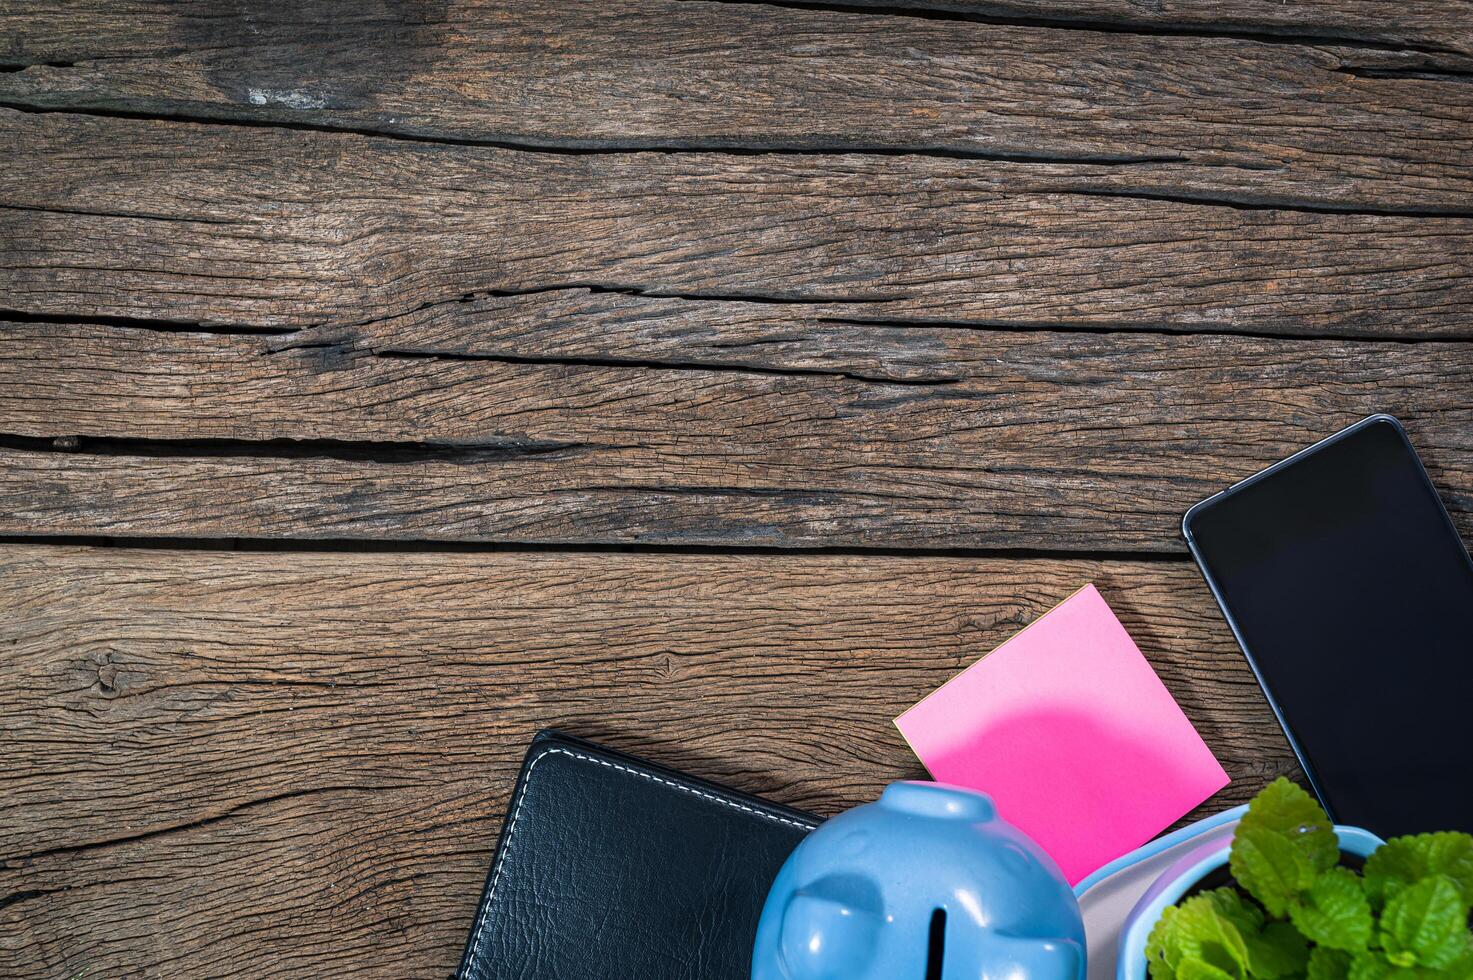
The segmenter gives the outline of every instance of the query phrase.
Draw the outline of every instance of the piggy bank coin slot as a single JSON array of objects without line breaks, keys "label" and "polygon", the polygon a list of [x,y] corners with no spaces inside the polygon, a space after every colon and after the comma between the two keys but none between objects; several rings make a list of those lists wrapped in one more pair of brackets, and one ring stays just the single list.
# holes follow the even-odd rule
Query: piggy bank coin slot
[{"label": "piggy bank coin slot", "polygon": [[945,908],[935,908],[930,920],[926,967],[925,980],[942,980],[944,956],[946,916]]}]

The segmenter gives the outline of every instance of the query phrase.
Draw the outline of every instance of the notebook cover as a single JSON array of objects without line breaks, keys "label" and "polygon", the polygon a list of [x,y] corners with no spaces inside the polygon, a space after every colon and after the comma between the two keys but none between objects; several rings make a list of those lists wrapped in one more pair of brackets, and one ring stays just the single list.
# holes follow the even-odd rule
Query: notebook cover
[{"label": "notebook cover", "polygon": [[769,886],[789,853],[820,821],[816,817],[658,766],[552,730],[536,736],[524,761],[458,974],[459,980],[639,980],[748,980],[757,921]]}]

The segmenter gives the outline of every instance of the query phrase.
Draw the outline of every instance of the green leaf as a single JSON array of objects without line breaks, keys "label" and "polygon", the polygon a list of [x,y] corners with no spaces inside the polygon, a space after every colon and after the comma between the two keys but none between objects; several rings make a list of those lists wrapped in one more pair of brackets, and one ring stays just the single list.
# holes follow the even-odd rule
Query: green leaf
[{"label": "green leaf", "polygon": [[[1286,923],[1272,923],[1265,933],[1263,911],[1234,887],[1223,887],[1201,893],[1182,904],[1210,907],[1218,919],[1207,916],[1201,908],[1188,913],[1183,944],[1186,953],[1229,973],[1236,974],[1245,966],[1237,961],[1238,944],[1218,920],[1225,920],[1242,940],[1248,975],[1263,980],[1279,980],[1303,971],[1308,955],[1307,945],[1299,933]],[[1217,952],[1203,948],[1214,941],[1221,943],[1225,949]]]},{"label": "green leaf", "polygon": [[1298,903],[1290,907],[1290,920],[1307,938],[1321,946],[1353,952],[1365,949],[1372,935],[1373,921],[1369,902],[1355,873],[1343,867],[1335,867],[1321,874]]},{"label": "green leaf", "polygon": [[1267,830],[1285,837],[1304,853],[1315,870],[1324,871],[1338,864],[1340,856],[1338,842],[1330,819],[1318,802],[1300,786],[1281,776],[1272,782],[1255,796],[1239,827]]},{"label": "green leaf", "polygon": [[1392,839],[1375,850],[1367,860],[1364,870],[1365,888],[1370,899],[1377,908],[1383,907],[1386,901],[1425,876],[1425,855],[1422,849],[1416,845],[1410,836]]},{"label": "green leaf", "polygon": [[1393,838],[1375,851],[1367,861],[1365,869],[1366,891],[1378,908],[1406,887],[1434,874],[1445,875],[1456,883],[1465,903],[1473,904],[1473,835],[1455,832],[1443,832]]},{"label": "green leaf", "polygon": [[1458,886],[1465,904],[1473,906],[1473,834],[1457,832],[1437,832],[1404,838],[1412,848],[1422,853],[1426,875],[1438,874],[1448,877]]},{"label": "green leaf", "polygon": [[1467,922],[1469,910],[1456,883],[1450,877],[1435,875],[1404,888],[1388,901],[1381,919],[1381,944],[1390,962],[1402,966],[1419,965],[1436,968],[1451,966],[1470,951],[1470,940]]},{"label": "green leaf", "polygon": [[1234,980],[1234,975],[1198,959],[1192,958],[1182,959],[1177,974],[1178,980]]},{"label": "green leaf", "polygon": [[1439,980],[1473,980],[1473,948],[1470,951],[1451,965],[1435,972],[1434,976]]},{"label": "green leaf", "polygon": [[1180,950],[1176,933],[1175,920],[1178,910],[1175,906],[1164,909],[1161,917],[1153,927],[1147,939],[1146,952],[1149,973],[1151,980],[1175,980],[1177,964],[1180,958]]},{"label": "green leaf", "polygon": [[1391,975],[1394,967],[1378,954],[1364,953],[1355,954],[1351,961],[1350,968],[1346,976],[1348,980],[1387,980]]},{"label": "green leaf", "polygon": [[1243,896],[1235,887],[1221,887],[1200,893],[1201,895],[1211,901],[1220,913],[1230,921],[1246,939],[1249,934],[1256,933],[1263,928],[1264,915],[1261,909]]},{"label": "green leaf", "polygon": [[1410,967],[1400,967],[1389,962],[1382,956],[1374,952],[1363,952],[1352,955],[1349,972],[1344,976],[1349,980],[1431,980],[1435,973]]},{"label": "green leaf", "polygon": [[1281,922],[1271,922],[1260,932],[1245,934],[1244,938],[1248,949],[1249,971],[1252,977],[1268,980],[1276,980],[1302,973],[1306,968],[1311,953],[1305,939],[1292,924]]},{"label": "green leaf", "polygon": [[1196,960],[1238,980],[1248,975],[1248,950],[1243,937],[1227,916],[1220,912],[1216,900],[1210,896],[1200,895],[1188,899],[1180,904],[1174,922],[1175,938],[1182,957],[1177,966],[1178,980],[1185,978],[1183,967],[1188,960]]},{"label": "green leaf", "polygon": [[1350,970],[1351,958],[1347,952],[1317,946],[1310,955],[1307,967],[1307,980],[1346,980]]},{"label": "green leaf", "polygon": [[1265,828],[1240,825],[1235,834],[1230,853],[1230,869],[1237,881],[1275,917],[1283,917],[1299,894],[1311,885],[1315,876],[1315,870],[1308,855],[1286,837]]}]

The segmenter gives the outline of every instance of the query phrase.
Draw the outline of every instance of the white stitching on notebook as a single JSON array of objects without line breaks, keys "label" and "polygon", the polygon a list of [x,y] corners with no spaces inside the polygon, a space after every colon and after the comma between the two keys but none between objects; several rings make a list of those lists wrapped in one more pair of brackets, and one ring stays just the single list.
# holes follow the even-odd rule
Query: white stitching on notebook
[{"label": "white stitching on notebook", "polygon": [[702,790],[619,764],[559,747],[551,747],[542,752],[528,765],[526,777],[507,828],[505,844],[494,870],[483,910],[477,922],[471,945],[471,964],[478,960],[485,925],[488,920],[502,869],[511,848],[520,813],[536,767],[548,755],[559,754],[624,772],[766,819],[807,831],[811,829],[808,825],[730,800]]}]

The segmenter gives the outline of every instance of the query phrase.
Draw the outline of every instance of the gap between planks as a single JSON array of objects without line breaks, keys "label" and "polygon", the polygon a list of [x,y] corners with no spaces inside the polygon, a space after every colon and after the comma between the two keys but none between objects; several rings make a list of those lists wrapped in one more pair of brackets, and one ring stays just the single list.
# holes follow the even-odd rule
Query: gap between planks
[{"label": "gap between planks", "polygon": [[1171,565],[1190,564],[1191,558],[1184,553],[1103,549],[1084,549],[861,546],[748,546],[644,543],[622,544],[591,542],[551,543],[525,542],[278,538],[221,538],[46,534],[38,535],[0,535],[0,548],[35,546],[153,551],[234,551],[251,553],[488,554],[534,554],[771,557],[792,558],[868,557],[924,560],[939,559],[1027,561],[1032,560],[1124,561]]},{"label": "gap between planks", "polygon": [[[751,293],[728,295],[668,292],[630,285],[570,283],[525,288],[477,290],[449,298],[426,301],[411,309],[358,320],[330,320],[287,326],[109,315],[55,314],[0,308],[0,322],[104,327],[159,333],[191,333],[216,336],[287,337],[319,329],[353,329],[391,322],[440,306],[486,298],[505,298],[549,292],[609,293],[657,299],[675,299],[692,302],[815,305],[853,305],[888,302],[887,298],[795,299]],[[1090,335],[1216,336],[1291,342],[1347,342],[1404,345],[1473,342],[1473,326],[1467,333],[1420,333],[1409,331],[1397,336],[1339,331],[1270,331],[1239,327],[1226,323],[1180,325],[1171,323],[934,318],[919,316],[871,317],[855,315],[815,316],[817,323],[901,330],[953,330],[983,333],[1060,333]],[[516,360],[495,355],[470,355],[454,352],[420,352],[366,348],[359,351],[363,356],[440,358],[446,360]],[[679,370],[723,370],[722,365],[625,360],[613,366]],[[347,341],[330,343],[286,344],[268,349],[267,354],[310,348],[348,348]],[[549,357],[538,363],[577,365],[579,360]],[[854,378],[894,384],[884,379]]]}]

